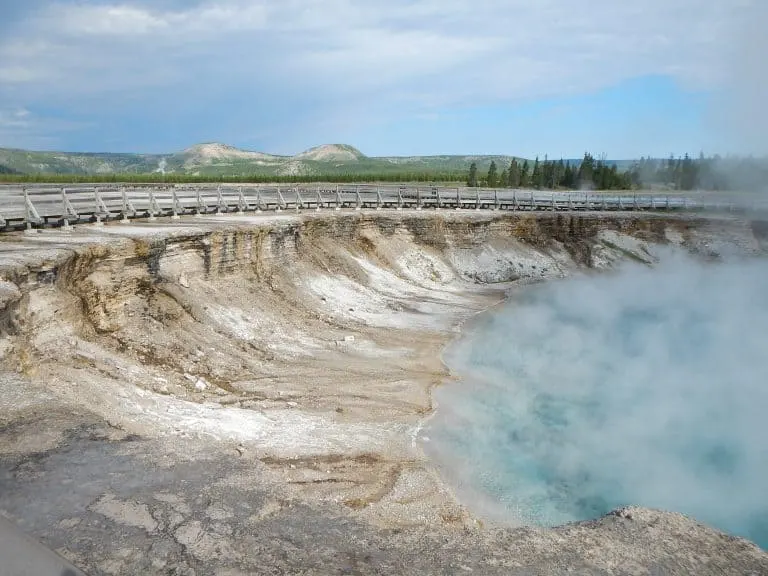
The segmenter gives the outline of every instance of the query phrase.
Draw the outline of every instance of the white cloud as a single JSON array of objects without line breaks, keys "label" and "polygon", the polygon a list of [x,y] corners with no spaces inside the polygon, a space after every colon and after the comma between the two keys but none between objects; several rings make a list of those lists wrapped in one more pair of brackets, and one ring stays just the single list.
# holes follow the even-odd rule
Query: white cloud
[{"label": "white cloud", "polygon": [[407,106],[413,113],[428,113],[438,106],[480,104],[580,93],[610,86],[633,76],[668,74],[690,87],[714,87],[724,82],[724,49],[740,19],[757,0],[724,3],[720,0],[594,0],[587,5],[565,0],[392,0],[252,0],[208,0],[175,8],[125,0],[111,3],[52,2],[14,24],[0,42],[0,106],[9,103],[7,93],[13,90],[14,103],[54,101],[65,107],[109,95],[103,104],[119,111],[122,98],[193,98],[207,86],[221,86],[260,97],[281,92],[307,93],[326,105],[317,115],[340,111],[364,98],[370,113],[387,105]]},{"label": "white cloud", "polygon": [[134,38],[151,34],[178,35],[209,32],[219,34],[235,30],[251,30],[263,27],[266,23],[266,7],[258,3],[230,1],[226,3],[216,3],[175,11],[161,11],[126,3],[113,5],[63,4],[53,5],[33,20],[38,28],[73,36],[84,35],[107,37],[125,37]]},{"label": "white cloud", "polygon": [[24,128],[29,125],[29,121],[28,117],[30,114],[27,110],[23,109],[9,110],[4,110],[0,109],[0,128],[4,128],[8,129],[13,128]]},{"label": "white cloud", "polygon": [[433,77],[473,63],[482,58],[493,58],[502,44],[502,40],[492,37],[469,38],[445,35],[435,31],[412,30],[408,31],[360,28],[346,32],[330,46],[311,51],[293,61],[292,65],[302,74],[314,76],[328,75],[338,78],[351,89],[365,89],[397,86],[416,77]]},{"label": "white cloud", "polygon": [[90,6],[85,4],[71,7],[61,6],[54,9],[41,21],[42,27],[58,29],[62,32],[74,35],[83,34],[109,36],[132,35],[141,35],[149,33],[163,33],[169,24],[168,20],[161,15],[156,15],[142,9],[124,5],[112,6]]},{"label": "white cloud", "polygon": [[10,84],[26,83],[41,79],[41,78],[37,71],[33,69],[20,66],[0,66],[0,82],[6,82]]},{"label": "white cloud", "polygon": [[48,148],[55,147],[59,142],[58,138],[63,133],[71,132],[82,128],[85,124],[81,122],[46,116],[39,116],[24,108],[0,108],[0,141],[3,145],[18,148]]}]

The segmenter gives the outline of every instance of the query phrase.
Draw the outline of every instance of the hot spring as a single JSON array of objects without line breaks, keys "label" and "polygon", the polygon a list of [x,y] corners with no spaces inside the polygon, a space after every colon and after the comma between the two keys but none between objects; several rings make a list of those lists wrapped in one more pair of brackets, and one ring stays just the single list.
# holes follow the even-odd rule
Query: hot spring
[{"label": "hot spring", "polygon": [[437,389],[438,412],[424,430],[423,443],[462,498],[476,513],[515,524],[549,526],[598,517],[618,507],[630,504],[679,512],[768,548],[768,264],[764,261],[707,264],[676,256],[653,268],[632,265],[608,274],[570,279],[525,288],[513,294],[504,305],[478,318],[445,353],[446,363],[462,380]]}]

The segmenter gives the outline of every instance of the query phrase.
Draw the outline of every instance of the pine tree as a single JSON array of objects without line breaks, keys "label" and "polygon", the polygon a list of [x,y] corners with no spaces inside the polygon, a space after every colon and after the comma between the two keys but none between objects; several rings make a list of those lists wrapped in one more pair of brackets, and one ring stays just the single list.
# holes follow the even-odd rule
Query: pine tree
[{"label": "pine tree", "polygon": [[695,185],[699,186],[705,189],[714,189],[716,185],[715,179],[711,169],[712,160],[705,157],[703,151],[701,151],[699,157],[696,168],[697,170],[697,176]]},{"label": "pine tree", "polygon": [[590,187],[594,186],[595,166],[595,160],[589,153],[585,153],[584,157],[579,168],[577,178],[578,180],[577,185],[580,187]]},{"label": "pine tree", "polygon": [[557,188],[562,185],[562,181],[565,171],[565,164],[563,159],[561,158],[557,164],[553,176],[553,188]]},{"label": "pine tree", "polygon": [[616,164],[612,164],[608,173],[609,175],[607,179],[608,184],[607,188],[612,189],[618,189],[622,188],[622,184],[620,178],[618,174],[618,168]]},{"label": "pine tree", "polygon": [[520,188],[528,188],[530,185],[530,168],[528,160],[525,160],[522,166],[520,173]]},{"label": "pine tree", "polygon": [[468,187],[478,187],[477,174],[477,166],[475,162],[472,162],[470,166],[468,179],[467,184]]},{"label": "pine tree", "polygon": [[681,188],[684,190],[692,190],[696,186],[697,174],[696,166],[688,154],[685,154],[682,162],[681,175]]},{"label": "pine tree", "polygon": [[495,161],[491,161],[487,177],[487,183],[488,187],[496,187],[498,182],[498,178],[497,167]]},{"label": "pine tree", "polygon": [[610,188],[610,172],[602,158],[595,164],[593,180],[597,185],[598,188],[604,190]]},{"label": "pine tree", "polygon": [[675,163],[674,174],[674,181],[675,189],[678,190],[682,189],[682,158],[678,157]]},{"label": "pine tree", "polygon": [[516,159],[513,159],[510,164],[508,172],[508,186],[512,188],[518,188],[520,185],[520,168],[518,163]]},{"label": "pine tree", "polygon": [[554,169],[555,165],[554,162],[550,162],[545,156],[545,159],[541,166],[538,188],[545,188],[550,187],[554,188]]},{"label": "pine tree", "polygon": [[665,184],[674,184],[675,180],[675,159],[672,153],[667,161],[666,168],[666,172],[664,180]]},{"label": "pine tree", "polygon": [[541,169],[538,156],[535,159],[531,176],[531,183],[535,188],[540,189],[541,187]]},{"label": "pine tree", "polygon": [[566,188],[573,189],[575,188],[575,181],[576,179],[574,169],[570,162],[567,162],[565,165],[561,182],[561,185]]}]

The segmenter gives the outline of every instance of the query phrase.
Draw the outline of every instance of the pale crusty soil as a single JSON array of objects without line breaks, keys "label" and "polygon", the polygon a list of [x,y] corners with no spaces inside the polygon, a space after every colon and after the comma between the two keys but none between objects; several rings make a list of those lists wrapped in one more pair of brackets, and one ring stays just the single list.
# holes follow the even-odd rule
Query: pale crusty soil
[{"label": "pale crusty soil", "polygon": [[673,244],[705,257],[765,252],[761,228],[747,221],[647,215],[562,215],[416,214],[383,212],[311,216],[207,217],[172,223],[139,223],[0,237],[0,511],[91,574],[278,574],[461,573],[548,574],[568,571],[591,574],[768,573],[768,555],[752,545],[720,534],[679,515],[633,509],[597,521],[552,530],[506,529],[482,524],[456,501],[414,441],[420,424],[432,411],[430,389],[449,378],[439,354],[463,320],[499,301],[510,286],[612,267],[628,259],[651,263]]}]

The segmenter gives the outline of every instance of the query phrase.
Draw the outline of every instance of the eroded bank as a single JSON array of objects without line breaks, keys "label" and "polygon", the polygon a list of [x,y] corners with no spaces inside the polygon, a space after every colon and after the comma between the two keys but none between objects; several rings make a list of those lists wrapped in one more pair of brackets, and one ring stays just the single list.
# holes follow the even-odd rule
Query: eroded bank
[{"label": "eroded bank", "polygon": [[[627,259],[653,262],[660,245],[676,245],[704,256],[761,253],[765,246],[760,227],[748,221],[647,215],[481,214],[380,213],[321,216],[213,217],[160,224],[113,225],[0,238],[3,381],[0,405],[0,445],[5,463],[0,509],[82,564],[109,573],[129,573],[143,562],[142,547],[167,543],[161,564],[212,573],[214,565],[248,568],[258,562],[235,536],[244,532],[267,541],[277,519],[305,505],[308,522],[329,522],[328,515],[352,524],[327,543],[329,551],[359,533],[378,543],[377,549],[414,551],[424,532],[466,542],[457,551],[480,546],[472,563],[484,563],[490,543],[506,537],[501,566],[520,561],[512,550],[523,545],[536,549],[522,565],[544,559],[542,546],[585,530],[509,533],[479,526],[453,498],[413,442],[413,431],[432,408],[430,389],[448,377],[438,355],[460,321],[498,301],[510,284],[611,267]],[[86,466],[97,461],[93,484],[69,510],[59,502],[56,488],[48,492],[35,513],[20,504],[42,478],[65,474],[62,453]],[[115,531],[130,530],[135,540],[122,552],[89,532],[87,519],[98,519]],[[143,475],[128,474],[124,483],[102,479],[111,464],[121,469],[140,458]],[[625,541],[614,555],[633,555],[641,565],[653,556]],[[724,555],[748,562],[766,562],[759,552],[747,549]],[[621,541],[610,520],[605,523],[604,543]],[[586,543],[574,536],[564,546],[577,555]],[[596,570],[616,560],[602,557],[588,561]],[[232,493],[253,504],[245,511],[232,502]],[[370,553],[367,562],[385,562],[385,556]],[[683,519],[663,519],[694,531]],[[714,533],[701,527],[702,543]],[[305,538],[315,528],[296,528]]]}]

